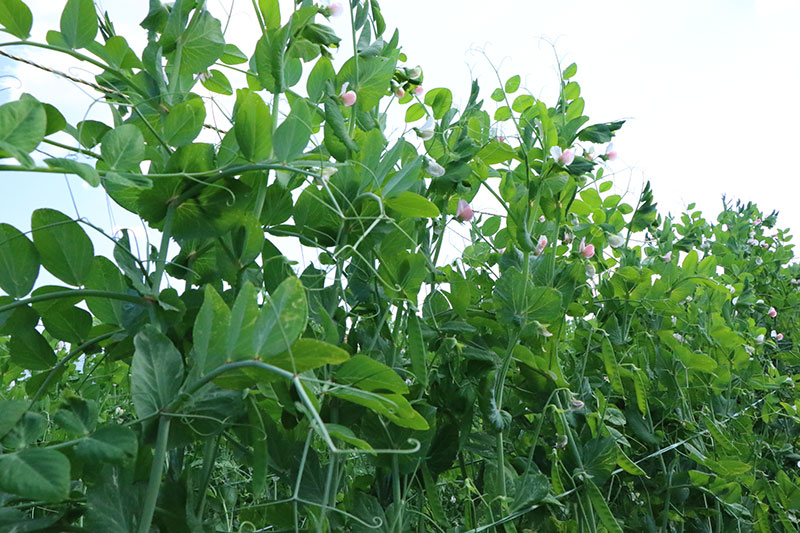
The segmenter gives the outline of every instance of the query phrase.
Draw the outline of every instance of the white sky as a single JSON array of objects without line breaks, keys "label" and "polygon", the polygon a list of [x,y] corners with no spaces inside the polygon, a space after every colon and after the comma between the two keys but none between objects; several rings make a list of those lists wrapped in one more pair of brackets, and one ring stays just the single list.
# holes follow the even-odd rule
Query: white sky
[{"label": "white sky", "polygon": [[[472,77],[480,81],[488,110],[493,113],[494,103],[487,97],[498,84],[479,48],[500,68],[503,79],[519,73],[527,90],[551,103],[557,86],[556,52],[563,67],[574,61],[579,67],[577,76],[592,122],[627,119],[614,144],[620,157],[612,166],[619,186],[633,191],[627,201],[634,202],[644,180],[651,180],[661,213],[679,213],[689,202],[696,202],[707,217],[716,218],[722,195],[756,201],[764,211],[780,210],[779,227],[800,227],[800,210],[795,209],[800,173],[792,162],[800,144],[800,108],[793,102],[800,91],[800,0],[675,0],[670,2],[549,0],[381,0],[388,27],[399,27],[402,45],[411,66],[422,65],[427,89],[444,86],[454,91],[456,103],[465,103]],[[63,177],[57,175],[4,174],[0,183],[0,220],[28,230],[30,213],[42,204],[75,214]],[[15,74],[19,80],[0,78],[0,85],[11,88],[0,95],[0,102],[25,91],[62,109],[71,123],[81,120],[92,101],[84,90],[50,74],[0,60],[0,74]],[[228,39],[250,55],[258,34],[250,0],[207,1],[218,18],[233,6]],[[137,26],[147,12],[147,0],[98,0],[114,21],[117,31],[140,51],[145,34]],[[111,224],[103,191],[85,189],[78,178],[69,178],[80,215],[110,229]],[[47,29],[57,29],[63,0],[27,0],[34,14],[33,39],[42,40]],[[88,80],[91,76],[53,53],[17,48],[5,49]],[[349,35],[349,22],[343,17],[332,21],[339,35]],[[116,208],[115,223],[129,225],[135,221]],[[90,117],[107,117],[101,106],[92,107]],[[285,12],[292,3],[282,0]]]}]

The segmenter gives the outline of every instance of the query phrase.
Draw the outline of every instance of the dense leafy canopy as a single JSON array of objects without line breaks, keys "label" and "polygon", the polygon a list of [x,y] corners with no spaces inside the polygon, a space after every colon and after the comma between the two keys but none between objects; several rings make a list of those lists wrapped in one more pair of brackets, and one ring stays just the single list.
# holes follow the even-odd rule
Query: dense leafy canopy
[{"label": "dense leafy canopy", "polygon": [[[0,496],[0,531],[206,532],[211,531],[795,531],[800,502],[796,336],[800,277],[786,232],[753,205],[726,203],[715,224],[691,207],[679,217],[659,216],[649,185],[629,204],[603,173],[612,152],[594,156],[593,145],[609,143],[623,123],[588,124],[574,63],[563,70],[558,98],[551,105],[522,91],[519,76],[511,76],[483,102],[477,81],[463,110],[455,109],[450,88],[421,89],[423,70],[406,66],[397,33],[388,36],[378,0],[353,0],[345,7],[297,0],[294,11],[281,14],[277,0],[252,2],[261,36],[251,56],[236,46],[202,1],[149,2],[146,48],[135,52],[90,0],[68,0],[56,30],[37,46],[100,68],[90,84],[108,106],[110,119],[68,123],[59,111],[28,94],[0,107],[0,169],[76,174],[162,234],[161,245],[138,257],[126,231],[113,235],[113,257],[94,256],[98,227],[45,207],[31,213],[31,232],[0,223]],[[15,39],[28,39],[34,18],[22,0],[0,0],[0,26]],[[349,14],[355,44],[345,62],[330,54],[341,42],[326,20],[342,8]],[[458,259],[449,263],[439,258],[454,228],[469,235]],[[224,112],[227,123],[207,124],[210,107]],[[414,126],[400,135],[390,121],[401,117]],[[36,283],[44,269],[62,285]],[[42,159],[36,151],[44,142],[57,156]],[[405,108],[397,116],[386,111],[392,101]]]}]

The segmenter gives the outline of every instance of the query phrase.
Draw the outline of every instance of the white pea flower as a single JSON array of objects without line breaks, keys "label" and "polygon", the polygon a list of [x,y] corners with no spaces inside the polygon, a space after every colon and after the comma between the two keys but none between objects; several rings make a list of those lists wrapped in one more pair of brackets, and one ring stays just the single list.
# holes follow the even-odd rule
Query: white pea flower
[{"label": "white pea flower", "polygon": [[763,344],[765,340],[765,338],[764,334],[759,334],[755,339],[757,344]]},{"label": "white pea flower", "polygon": [[607,238],[609,245],[613,248],[617,248],[625,244],[625,239],[621,236],[617,234],[610,234]]},{"label": "white pea flower", "polygon": [[431,139],[434,135],[435,131],[434,129],[435,125],[433,117],[430,115],[424,125],[420,128],[414,128],[415,131],[418,137],[423,140],[427,140]]},{"label": "white pea flower", "polygon": [[426,171],[433,177],[439,177],[443,176],[446,172],[444,168],[440,165],[431,157],[426,155],[425,157],[426,165]]}]

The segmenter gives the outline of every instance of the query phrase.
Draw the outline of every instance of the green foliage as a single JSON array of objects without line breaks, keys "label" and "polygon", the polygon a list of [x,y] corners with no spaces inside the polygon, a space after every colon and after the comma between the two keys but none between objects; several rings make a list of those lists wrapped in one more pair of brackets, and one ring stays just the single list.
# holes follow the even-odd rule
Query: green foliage
[{"label": "green foliage", "polygon": [[[0,157],[17,160],[2,169],[76,174],[163,236],[160,245],[136,249],[127,231],[106,236],[114,245],[109,257],[94,255],[98,227],[48,208],[34,210],[29,234],[0,222],[0,530],[19,531],[476,531],[794,531],[800,500],[797,379],[800,279],[787,232],[754,205],[727,202],[715,223],[691,206],[677,217],[660,216],[649,183],[633,201],[618,194],[604,174],[608,156],[591,156],[590,147],[611,141],[624,121],[590,124],[574,63],[563,70],[557,103],[550,106],[521,87],[521,76],[501,77],[485,109],[476,81],[464,110],[455,109],[451,88],[436,88],[417,99],[423,68],[405,66],[397,32],[390,38],[377,0],[348,2],[356,42],[337,72],[331,59],[341,40],[324,21],[331,9],[304,2],[281,14],[277,0],[251,2],[261,36],[251,57],[237,47],[202,1],[150,2],[145,49],[135,51],[89,0],[69,0],[47,43],[30,43],[93,64],[111,120],[68,123],[63,113],[27,94],[0,107]],[[0,0],[0,25],[15,38],[28,39],[33,16],[21,0]],[[405,108],[396,117],[431,122],[402,135],[386,111],[390,100]],[[441,259],[455,229],[468,240],[456,261]],[[39,163],[30,156],[45,141],[53,155]],[[40,266],[68,286],[44,285]],[[340,97],[345,84],[358,96],[348,108]]]}]

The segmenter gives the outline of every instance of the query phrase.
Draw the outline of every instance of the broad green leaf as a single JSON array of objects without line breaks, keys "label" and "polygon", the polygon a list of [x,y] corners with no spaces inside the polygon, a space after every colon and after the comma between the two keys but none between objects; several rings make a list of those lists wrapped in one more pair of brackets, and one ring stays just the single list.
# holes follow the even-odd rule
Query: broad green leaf
[{"label": "broad green leaf", "polygon": [[[124,37],[116,35],[109,38],[106,42],[104,46],[97,51],[98,55],[104,58],[109,65],[117,69],[121,69],[142,68],[142,63],[130,47]],[[93,53],[95,48],[92,48]]]},{"label": "broad green leaf", "polygon": [[103,159],[109,168],[120,171],[133,170],[139,170],[139,165],[145,157],[145,149],[144,138],[138,127],[132,124],[124,124],[107,132],[102,138],[101,151]]},{"label": "broad green leaf", "polygon": [[511,109],[507,106],[502,106],[496,110],[493,118],[497,121],[505,121],[512,117]]},{"label": "broad green leaf", "polygon": [[19,100],[0,105],[0,141],[9,144],[24,154],[29,154],[40,144],[46,133],[47,121],[46,111],[41,103],[33,97],[24,93]]},{"label": "broad green leaf", "polygon": [[406,111],[405,118],[405,122],[409,123],[414,122],[424,117],[426,112],[426,109],[424,105],[418,102],[416,102],[408,107]]},{"label": "broad green leaf", "polygon": [[205,286],[205,294],[203,303],[195,321],[193,332],[195,364],[201,376],[226,362],[226,336],[230,321],[230,310],[217,291],[210,284]]},{"label": "broad green leaf", "polygon": [[491,99],[497,102],[502,102],[505,98],[505,93],[503,89],[502,88],[498,88],[493,91],[491,95]]},{"label": "broad green leaf", "polygon": [[17,423],[23,415],[28,409],[29,405],[29,401],[19,400],[0,400],[0,439],[6,435]]},{"label": "broad green leaf", "polygon": [[380,394],[348,388],[330,389],[329,394],[344,400],[361,405],[376,413],[386,417],[398,426],[423,431],[429,429],[427,421],[416,411],[412,407],[406,398],[398,394]]},{"label": "broad green leaf", "polygon": [[453,99],[451,90],[445,88],[436,88],[426,92],[424,100],[425,104],[432,108],[434,117],[437,120],[441,120],[445,113],[451,108]]},{"label": "broad green leaf", "polygon": [[41,103],[45,110],[47,123],[46,127],[45,136],[64,130],[67,126],[66,120],[60,111],[52,105],[47,103]]},{"label": "broad green leaf", "polygon": [[30,35],[30,30],[32,26],[32,15],[30,9],[20,0],[0,0],[0,24],[10,33],[20,39],[27,39]]},{"label": "broad green leaf", "polygon": [[87,400],[77,397],[72,396],[65,399],[64,403],[53,415],[53,421],[70,435],[75,436],[85,436],[90,434],[96,428],[98,413],[98,403],[92,400]]},{"label": "broad green leaf", "polygon": [[359,147],[350,136],[347,128],[345,125],[341,110],[337,102],[331,98],[327,98],[324,103],[325,113],[324,143],[326,147],[337,160],[342,161],[347,160],[347,149],[358,153]]},{"label": "broad green leaf", "polygon": [[223,54],[220,59],[222,63],[229,65],[233,65],[245,63],[247,62],[248,58],[239,48],[232,44],[225,44]]},{"label": "broad green leaf", "polygon": [[247,89],[238,89],[237,98],[234,114],[234,130],[237,142],[242,153],[247,160],[254,162],[260,161],[269,157],[272,147],[271,133],[272,129],[272,119],[265,103],[259,95]]},{"label": "broad green leaf", "polygon": [[339,439],[346,443],[354,446],[359,449],[366,450],[371,450],[372,446],[367,442],[357,437],[353,431],[349,428],[338,424],[329,423],[324,425],[325,427],[331,437]]},{"label": "broad green leaf", "polygon": [[138,446],[138,436],[129,429],[120,425],[112,424],[103,426],[77,442],[74,448],[74,453],[86,461],[93,462],[105,462],[120,463],[135,460]]},{"label": "broad green leaf", "polygon": [[68,48],[78,49],[86,47],[93,42],[98,30],[97,14],[92,0],[68,0],[62,13],[60,24],[61,35]]},{"label": "broad green leaf", "polygon": [[342,364],[334,375],[334,379],[337,383],[346,384],[364,390],[372,392],[385,392],[401,394],[408,394],[408,388],[403,379],[391,368],[365,355],[357,354]]},{"label": "broad green leaf", "polygon": [[40,264],[38,252],[32,242],[21,232],[12,226],[4,223],[0,223],[0,287],[9,295],[15,298],[20,298],[26,295],[31,291],[38,276]]},{"label": "broad green leaf", "polygon": [[202,99],[198,98],[193,98],[176,105],[171,109],[164,123],[164,138],[168,145],[179,147],[192,143],[202,130],[206,115],[205,105]]},{"label": "broad green leaf", "polygon": [[28,411],[23,415],[14,428],[11,429],[3,439],[3,446],[7,449],[21,449],[41,439],[47,430],[48,426],[48,422],[44,415],[32,411]]},{"label": "broad green leaf", "polygon": [[62,454],[54,450],[31,448],[8,454],[0,455],[0,490],[31,500],[58,501],[67,498],[70,485],[70,464],[68,459]]},{"label": "broad green leaf", "polygon": [[519,75],[514,75],[506,81],[504,88],[506,93],[513,93],[518,89],[520,85],[521,79]]},{"label": "broad green leaf", "polygon": [[230,324],[227,332],[225,348],[226,348],[226,361],[235,361],[255,358],[258,352],[260,341],[263,337],[262,332],[257,330],[257,324],[260,319],[256,300],[257,292],[254,286],[249,282],[245,282],[235,300],[230,315]]},{"label": "broad green leaf", "polygon": [[488,165],[503,163],[510,160],[514,157],[515,153],[511,146],[504,142],[495,139],[479,150],[476,156]]},{"label": "broad green leaf", "polygon": [[353,58],[349,59],[342,67],[337,77],[337,88],[343,85],[346,80],[357,93],[357,104],[360,110],[365,111],[371,110],[387,92],[392,78],[394,74],[397,61],[395,57],[378,56],[370,58],[364,57],[358,57],[358,80],[356,74],[355,62]]},{"label": "broad green leaf", "polygon": [[494,289],[494,298],[503,305],[497,312],[498,319],[502,322],[515,327],[523,327],[531,321],[537,321],[545,323],[555,322],[561,315],[561,297],[559,292],[549,287],[534,286],[532,282],[525,279],[521,271],[516,268],[510,268],[499,277]]},{"label": "broad green leaf", "polygon": [[564,80],[566,80],[572,78],[577,72],[577,65],[574,63],[572,63],[563,71],[562,76]]},{"label": "broad green leaf", "polygon": [[279,161],[286,162],[290,162],[298,156],[302,154],[308,144],[312,133],[311,129],[312,115],[308,105],[303,99],[299,99],[293,103],[291,111],[284,121],[277,128],[273,139],[274,155]]},{"label": "broad green leaf", "polygon": [[403,215],[409,217],[420,217],[431,218],[441,215],[438,207],[426,198],[418,194],[408,191],[404,191],[398,195],[385,201],[387,206],[399,212]]},{"label": "broad green leaf", "polygon": [[63,169],[67,173],[78,175],[92,187],[97,187],[100,183],[100,176],[95,168],[87,164],[78,162],[71,159],[61,158],[48,158],[43,161],[50,167],[53,168]]},{"label": "broad green leaf", "polygon": [[517,479],[515,485],[515,493],[514,501],[510,508],[513,510],[518,510],[541,502],[550,493],[550,484],[549,480],[544,474],[528,472]]},{"label": "broad green leaf", "polygon": [[41,312],[43,324],[48,333],[57,339],[76,344],[78,344],[87,339],[90,330],[92,326],[92,316],[84,310],[74,306],[70,303],[65,301],[60,301]]},{"label": "broad green leaf", "polygon": [[289,277],[282,282],[263,304],[256,326],[256,349],[260,357],[267,358],[277,355],[287,350],[301,334],[305,330],[308,318],[308,308],[305,290],[300,280],[295,277]]},{"label": "broad green leaf", "polygon": [[41,263],[49,272],[69,285],[79,286],[85,282],[91,270],[94,254],[93,243],[77,223],[65,215],[55,210],[43,208],[35,210],[32,216],[33,240],[38,251]]},{"label": "broad green leaf", "polygon": [[208,72],[208,76],[201,78],[201,82],[204,87],[210,91],[220,94],[227,95],[233,95],[233,90],[231,84],[227,77],[219,70],[212,69]]},{"label": "broad green leaf", "polygon": [[[309,338],[300,338],[286,351],[264,361],[267,363],[298,374],[306,371],[315,369],[328,364],[339,364],[349,360],[349,354],[344,350],[334,345],[324,342]],[[274,378],[275,374],[269,374]]]},{"label": "broad green leaf", "polygon": [[102,122],[91,120],[86,120],[78,123],[76,127],[78,142],[86,148],[92,148],[99,144],[105,134],[111,130],[109,126]]},{"label": "broad green leaf", "polygon": [[579,140],[596,143],[605,143],[611,141],[615,131],[621,128],[625,121],[619,121],[610,123],[596,124],[583,129],[579,132],[578,136]]},{"label": "broad green leaf", "polygon": [[147,324],[134,338],[135,350],[131,365],[131,395],[137,415],[141,418],[157,413],[175,398],[182,384],[184,375],[181,355],[169,339],[155,327]]},{"label": "broad green leaf", "polygon": [[[128,286],[122,274],[117,266],[104,256],[96,256],[85,284],[88,289],[102,290],[119,293],[124,293],[128,291]],[[122,325],[124,320],[126,307],[132,304],[115,299],[96,297],[86,298],[86,303],[90,310],[98,319],[107,324]]]},{"label": "broad green leaf", "polygon": [[280,26],[281,20],[280,8],[278,0],[258,0],[258,4],[267,28],[272,29]]},{"label": "broad green leaf", "polygon": [[181,46],[181,72],[195,74],[204,72],[220,58],[225,52],[225,44],[220,21],[214,18],[207,10],[203,10],[202,14],[194,18],[180,38]]},{"label": "broad green leaf", "polygon": [[386,177],[383,184],[383,196],[389,198],[396,196],[410,188],[420,180],[420,172],[423,160],[421,155],[408,162],[398,171],[393,174]]},{"label": "broad green leaf", "polygon": [[623,533],[623,530],[612,513],[608,505],[605,497],[597,486],[592,480],[588,478],[584,480],[584,487],[594,510],[598,517],[609,533]]},{"label": "broad green leaf", "polygon": [[531,107],[535,102],[535,98],[530,95],[524,94],[515,98],[512,104],[513,111],[521,113]]},{"label": "broad green leaf", "polygon": [[326,57],[322,56],[316,62],[309,75],[307,83],[307,90],[310,101],[321,103],[325,94],[325,89],[328,82],[334,83],[336,75],[330,60]]},{"label": "broad green leaf", "polygon": [[575,82],[569,82],[565,87],[563,93],[564,98],[569,101],[576,99],[580,96],[580,86]]}]

